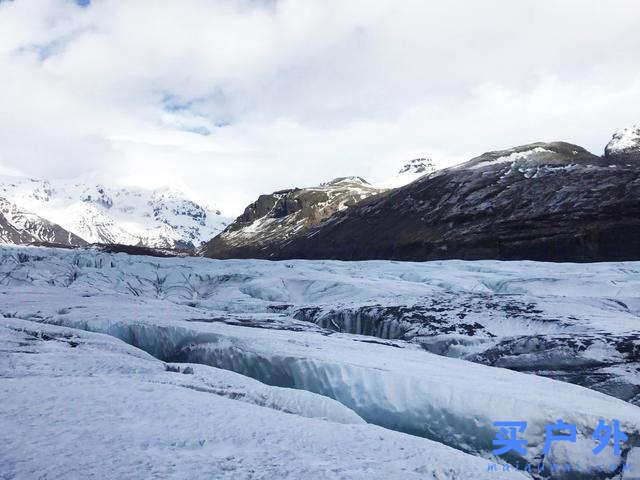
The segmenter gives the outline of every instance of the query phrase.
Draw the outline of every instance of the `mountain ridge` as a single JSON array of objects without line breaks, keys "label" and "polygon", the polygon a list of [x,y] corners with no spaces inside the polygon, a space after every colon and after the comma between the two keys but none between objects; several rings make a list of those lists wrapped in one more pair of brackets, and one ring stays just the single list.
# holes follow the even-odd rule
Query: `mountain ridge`
[{"label": "mountain ridge", "polygon": [[[565,142],[541,142],[485,153],[459,165],[431,172],[406,185],[360,201],[349,208],[335,213],[306,230],[257,249],[237,244],[235,254],[241,258],[370,260],[375,259],[405,260],[476,259],[571,261],[631,260],[640,258],[640,162],[632,161],[640,148],[639,141],[619,150],[608,148],[603,156],[593,155],[582,147]],[[218,259],[214,238],[204,254]]]},{"label": "mountain ridge", "polygon": [[199,253],[208,256],[213,256],[217,258],[242,258],[254,251],[278,249],[291,239],[322,223],[333,215],[350,208],[367,198],[383,195],[392,189],[391,185],[403,185],[413,181],[425,174],[436,170],[429,159],[419,158],[408,161],[393,178],[372,185],[360,176],[344,176],[310,187],[279,190],[269,194],[259,196],[257,200],[248,206],[243,213],[222,232],[205,244]]}]

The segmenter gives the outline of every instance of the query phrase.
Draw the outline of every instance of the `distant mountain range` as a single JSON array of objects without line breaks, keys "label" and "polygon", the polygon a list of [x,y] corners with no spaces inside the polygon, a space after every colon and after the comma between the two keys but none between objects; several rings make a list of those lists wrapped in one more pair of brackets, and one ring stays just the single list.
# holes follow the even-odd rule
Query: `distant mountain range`
[{"label": "distant mountain range", "polygon": [[[636,126],[617,132],[607,146],[603,156],[596,156],[578,146],[563,142],[537,143],[486,153],[458,166],[425,173],[414,181],[394,189],[375,192],[347,208],[338,208],[329,216],[315,215],[313,222],[291,223],[299,215],[294,208],[274,214],[265,211],[262,215],[243,215],[205,246],[202,253],[213,258],[321,259],[364,260],[368,259],[423,260],[450,259],[524,259],[554,261],[640,260],[640,128]],[[321,211],[325,201],[311,196],[304,206],[307,212]],[[256,226],[270,224],[269,235],[261,236]]]},{"label": "distant mountain range", "polygon": [[[194,251],[223,231],[232,220],[215,208],[196,202],[180,191],[167,188],[152,190],[108,186],[85,179],[59,181],[22,177],[0,177],[0,242],[20,244],[52,244],[75,247],[91,244],[105,244]],[[371,185],[359,177],[343,177],[311,189],[293,189],[262,196],[235,223],[231,230],[237,238],[246,241],[251,237],[257,244],[266,244],[285,234],[285,230],[307,228],[338,211],[348,207],[369,196],[388,189],[388,184],[398,185],[409,182],[426,172],[435,169],[429,161],[421,159],[407,163],[398,174],[380,185]]]},{"label": "distant mountain range", "polygon": [[0,241],[21,244],[39,243],[81,246],[92,243],[129,245],[148,248],[190,250],[211,258],[314,259],[362,260],[366,259],[425,260],[448,259],[520,259],[558,261],[640,260],[640,125],[616,131],[601,157],[590,153],[581,147],[563,142],[537,143],[485,153],[457,166],[437,170],[429,158],[409,160],[392,179],[372,184],[360,177],[341,177],[316,186],[282,190],[259,196],[235,221],[177,191],[169,189],[114,188],[87,181],[56,181],[0,176]]},{"label": "distant mountain range", "polygon": [[2,212],[5,218],[0,233],[4,241],[15,243],[47,242],[75,246],[92,243],[136,245],[159,248],[193,249],[223,230],[230,219],[223,216],[218,210],[195,202],[179,191],[168,189],[147,190],[136,188],[115,188],[80,180],[70,181],[56,181],[19,177],[0,177],[0,198],[4,198]]}]

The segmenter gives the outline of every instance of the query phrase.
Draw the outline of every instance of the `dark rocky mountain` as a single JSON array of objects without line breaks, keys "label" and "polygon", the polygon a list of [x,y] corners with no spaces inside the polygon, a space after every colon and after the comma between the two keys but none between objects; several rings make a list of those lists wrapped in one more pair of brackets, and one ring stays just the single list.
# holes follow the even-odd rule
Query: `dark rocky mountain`
[{"label": "dark rocky mountain", "polygon": [[282,247],[292,238],[305,232],[328,217],[349,207],[364,199],[383,192],[384,189],[373,186],[360,177],[341,177],[315,187],[288,189],[261,196],[245,209],[244,213],[240,216],[221,233],[205,245],[203,251],[205,255],[217,258],[250,258],[254,256],[270,258],[272,252]]},{"label": "dark rocky mountain", "polygon": [[416,158],[405,163],[396,175],[376,184],[370,184],[362,178],[357,176],[341,177],[314,187],[287,189],[260,196],[257,201],[248,206],[242,214],[222,232],[205,245],[199,253],[216,258],[273,258],[273,251],[285,246],[291,239],[306,232],[334,214],[341,212],[363,200],[400,186],[406,185],[427,174],[436,171],[433,162],[426,158]]},{"label": "dark rocky mountain", "polygon": [[[374,196],[335,214],[311,228],[292,233],[276,242],[267,242],[256,248],[250,244],[237,243],[227,256],[278,259],[300,258],[358,260],[368,259],[423,260],[450,259],[524,259],[550,261],[640,260],[640,164],[635,156],[639,149],[628,141],[629,135],[624,134],[623,148],[613,148],[611,142],[604,157],[593,155],[581,147],[563,142],[537,143],[484,154],[458,166],[431,173],[405,186]],[[210,256],[219,256],[219,250],[209,248],[205,253]]]},{"label": "dark rocky mountain", "polygon": [[6,199],[0,197],[0,241],[8,243],[19,244],[46,243],[55,244],[63,246],[81,246],[88,245],[86,241],[58,225],[24,209],[12,203]]}]

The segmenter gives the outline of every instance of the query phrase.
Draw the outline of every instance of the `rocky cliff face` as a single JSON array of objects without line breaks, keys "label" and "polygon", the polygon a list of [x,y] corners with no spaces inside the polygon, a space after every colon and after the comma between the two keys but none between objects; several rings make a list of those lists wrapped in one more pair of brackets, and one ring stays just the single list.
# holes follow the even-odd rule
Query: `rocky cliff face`
[{"label": "rocky cliff face", "polygon": [[385,190],[373,186],[360,177],[341,177],[315,187],[299,188],[279,191],[266,195],[261,195],[255,202],[248,206],[242,214],[219,235],[206,244],[203,250],[205,255],[217,258],[271,258],[273,252],[285,246],[294,237],[305,234],[309,229],[336,213],[342,211],[364,199],[380,193]]},{"label": "rocky cliff face", "polygon": [[245,251],[243,256],[280,259],[297,258],[429,260],[444,259],[525,259],[551,261],[590,261],[640,259],[640,164],[627,155],[611,154],[599,158],[578,146],[561,142],[533,144],[486,153],[463,164],[427,175],[405,186],[365,200],[300,233],[293,231],[286,242],[262,244],[260,249]]},{"label": "rocky cliff face", "polygon": [[19,244],[44,243],[50,243],[62,245],[77,246],[82,246],[88,244],[83,239],[68,231],[60,226],[45,219],[16,205],[4,198],[0,198],[0,241],[7,243]]}]

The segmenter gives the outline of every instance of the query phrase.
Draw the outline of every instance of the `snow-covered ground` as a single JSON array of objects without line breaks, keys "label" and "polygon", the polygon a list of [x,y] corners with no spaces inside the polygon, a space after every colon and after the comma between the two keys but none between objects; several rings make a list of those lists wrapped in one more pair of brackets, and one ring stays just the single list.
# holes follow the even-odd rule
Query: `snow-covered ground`
[{"label": "snow-covered ground", "polygon": [[[7,420],[0,457],[8,477],[29,478],[50,469],[54,478],[72,472],[98,478],[105,469],[127,479],[143,476],[212,478],[497,478],[490,470],[496,421],[527,421],[527,452],[499,459],[499,463],[569,463],[583,467],[614,466],[614,473],[585,474],[576,478],[618,478],[627,457],[636,458],[640,441],[640,408],[617,398],[565,382],[487,365],[490,353],[503,360],[517,358],[538,370],[598,377],[609,367],[608,382],[631,392],[637,384],[640,263],[552,264],[529,262],[457,262],[217,261],[198,258],[148,258],[81,250],[5,247],[0,252],[0,311],[2,318],[2,418]],[[629,438],[618,458],[610,447],[595,456],[593,432],[601,419],[608,423],[617,418]],[[576,443],[558,442],[543,456],[545,426],[559,419],[576,425]],[[383,328],[372,328],[377,311]],[[575,343],[577,354],[561,353]]]},{"label": "snow-covered ground", "polygon": [[3,360],[0,364],[0,479],[58,478],[63,479],[131,479],[154,478],[189,479],[372,479],[434,479],[463,478],[468,471],[478,478],[525,478],[521,474],[487,472],[486,461],[431,441],[364,423],[355,413],[335,401],[313,393],[267,386],[237,374],[203,365],[168,365],[109,336],[27,321],[4,318],[0,327],[0,345]]},{"label": "snow-covered ground", "polygon": [[[294,317],[302,329],[316,328],[409,341],[435,353],[544,375],[587,386],[638,404],[640,400],[640,263],[558,264],[533,262],[455,261],[417,263],[376,261],[368,262],[307,261],[270,262],[266,261],[210,261],[198,258],[156,259],[104,254],[93,251],[25,250],[10,248],[3,250],[0,282],[6,285],[57,285],[158,299],[191,306],[194,316],[223,318],[226,322],[283,324],[288,329]],[[28,257],[23,263],[16,260],[19,251]]]}]

